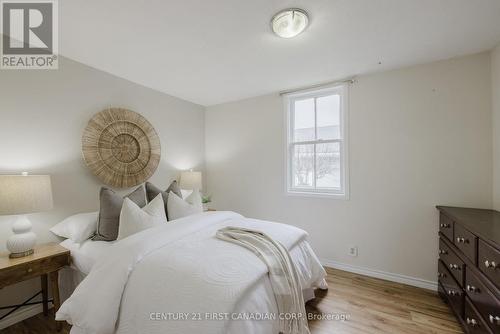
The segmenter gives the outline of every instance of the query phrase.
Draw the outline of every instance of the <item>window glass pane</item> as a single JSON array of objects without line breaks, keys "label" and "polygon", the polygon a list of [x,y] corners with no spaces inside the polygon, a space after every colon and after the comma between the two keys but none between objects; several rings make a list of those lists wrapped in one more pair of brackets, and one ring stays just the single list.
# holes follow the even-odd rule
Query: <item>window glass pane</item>
[{"label": "window glass pane", "polygon": [[295,188],[312,188],[314,183],[314,144],[308,144],[304,145],[294,145],[292,152],[292,164],[291,168],[292,186]]},{"label": "window glass pane", "polygon": [[326,96],[317,98],[316,104],[317,112],[317,129],[318,139],[340,139],[340,95],[330,95]]},{"label": "window glass pane", "polygon": [[315,131],[314,126],[315,126],[314,103],[314,98],[295,101],[294,109],[295,109],[294,117],[293,132],[293,138],[295,142],[300,141],[309,141],[315,139]]},{"label": "window glass pane", "polygon": [[325,143],[323,144],[316,144],[316,188],[330,188],[341,189],[340,157],[340,143]]}]

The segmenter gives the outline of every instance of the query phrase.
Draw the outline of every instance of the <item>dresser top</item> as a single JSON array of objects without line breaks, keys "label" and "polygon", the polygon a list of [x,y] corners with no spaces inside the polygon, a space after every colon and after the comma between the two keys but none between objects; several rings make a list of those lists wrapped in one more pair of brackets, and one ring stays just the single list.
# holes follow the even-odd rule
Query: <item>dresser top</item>
[{"label": "dresser top", "polygon": [[60,255],[65,254],[69,255],[70,251],[56,243],[50,243],[46,244],[36,245],[34,248],[34,254],[27,256],[19,258],[14,258],[12,259],[8,257],[8,253],[0,253],[0,270],[2,270],[27,263],[34,262],[46,259],[51,257]]},{"label": "dresser top", "polygon": [[436,208],[455,221],[459,223],[468,230],[476,235],[489,242],[498,248],[500,248],[500,212],[493,210],[456,207],[438,206]]}]

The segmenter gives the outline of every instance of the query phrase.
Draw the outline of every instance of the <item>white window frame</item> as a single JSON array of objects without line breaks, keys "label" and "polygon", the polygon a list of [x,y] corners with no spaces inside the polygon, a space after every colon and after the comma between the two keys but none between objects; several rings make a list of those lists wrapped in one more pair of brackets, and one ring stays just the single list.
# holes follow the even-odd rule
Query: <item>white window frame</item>
[{"label": "white window frame", "polygon": [[[315,197],[322,197],[349,200],[349,179],[348,156],[348,103],[349,99],[348,84],[343,84],[312,89],[289,93],[284,95],[286,139],[285,137],[285,169],[286,171],[285,176],[286,194],[289,195]],[[292,168],[292,151],[295,145],[302,144],[308,144],[333,143],[338,141],[340,149],[340,190],[332,189],[319,189],[315,187],[316,181],[314,177],[314,188],[301,188],[293,187]],[[295,101],[310,98],[315,98],[337,94],[340,96],[340,139],[292,142],[293,134],[293,122]]]}]

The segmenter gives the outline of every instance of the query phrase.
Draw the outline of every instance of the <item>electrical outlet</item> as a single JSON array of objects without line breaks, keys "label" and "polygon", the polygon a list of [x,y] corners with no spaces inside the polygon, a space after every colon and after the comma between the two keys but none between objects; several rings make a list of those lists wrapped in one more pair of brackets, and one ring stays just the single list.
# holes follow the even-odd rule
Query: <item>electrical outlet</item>
[{"label": "electrical outlet", "polygon": [[353,246],[349,247],[349,255],[353,257],[357,257],[358,255],[358,247],[356,246]]}]

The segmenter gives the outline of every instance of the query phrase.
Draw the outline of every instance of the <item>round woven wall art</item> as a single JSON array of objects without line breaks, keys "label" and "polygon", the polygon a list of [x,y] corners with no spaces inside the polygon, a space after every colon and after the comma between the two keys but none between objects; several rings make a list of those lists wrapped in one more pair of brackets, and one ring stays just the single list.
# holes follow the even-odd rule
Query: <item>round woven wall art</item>
[{"label": "round woven wall art", "polygon": [[84,161],[92,172],[105,184],[115,187],[123,188],[135,186],[149,179],[158,167],[161,154],[161,147],[159,138],[154,128],[144,117],[137,113],[126,109],[116,108],[111,108],[100,112],[93,116],[84,131],[82,139],[82,149]]}]

